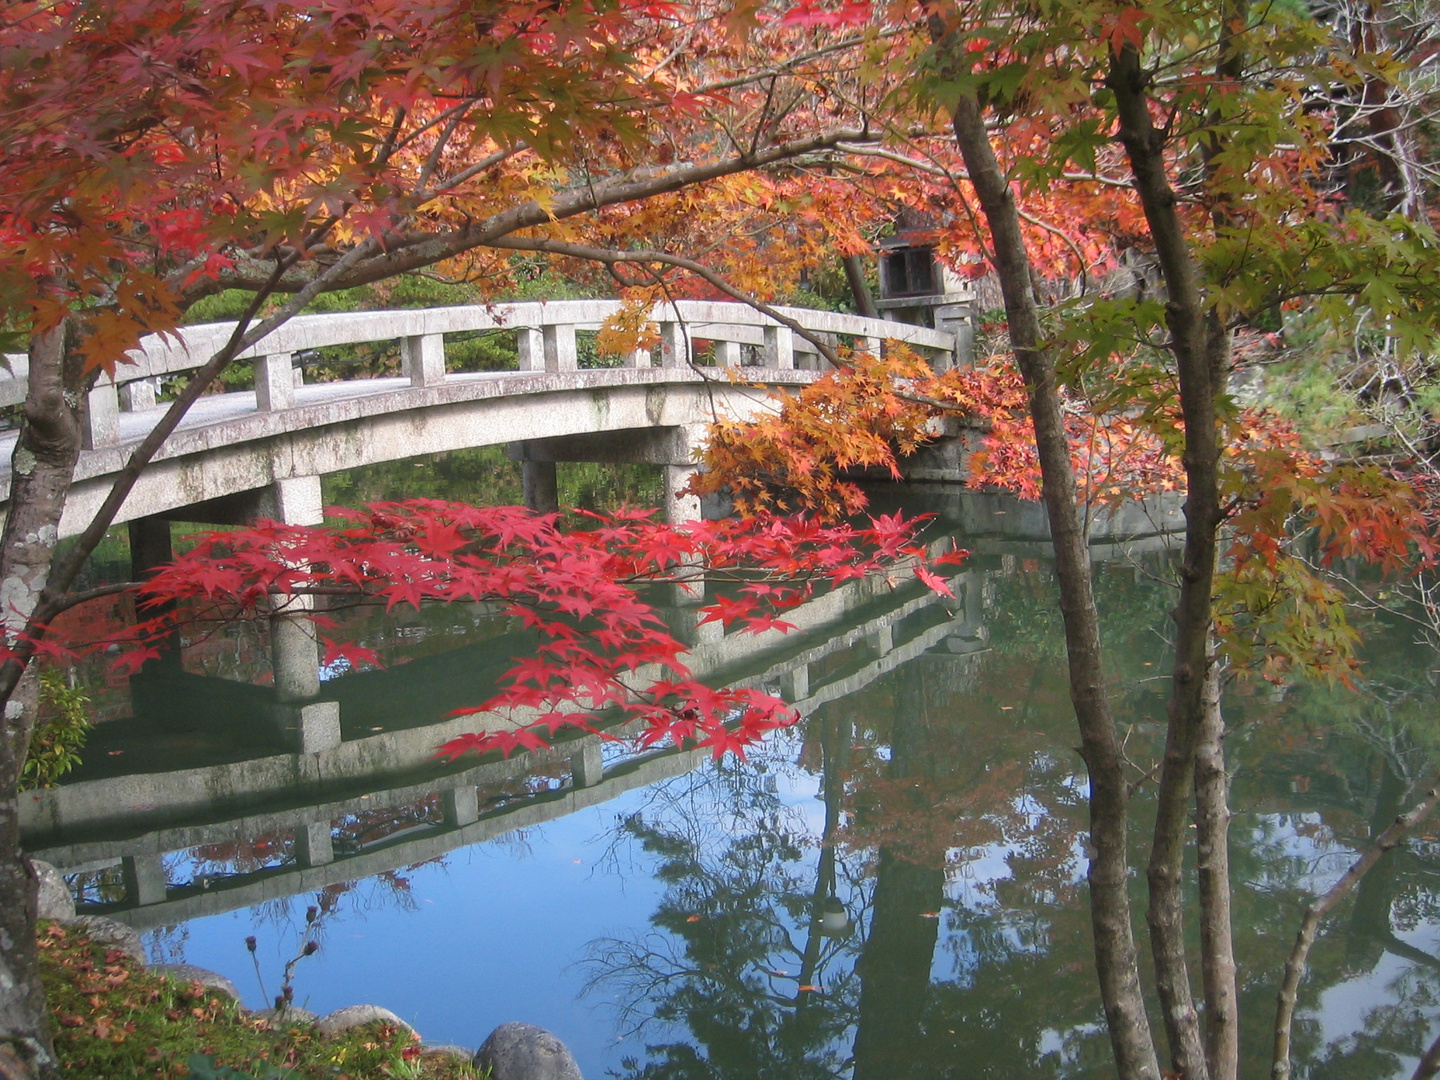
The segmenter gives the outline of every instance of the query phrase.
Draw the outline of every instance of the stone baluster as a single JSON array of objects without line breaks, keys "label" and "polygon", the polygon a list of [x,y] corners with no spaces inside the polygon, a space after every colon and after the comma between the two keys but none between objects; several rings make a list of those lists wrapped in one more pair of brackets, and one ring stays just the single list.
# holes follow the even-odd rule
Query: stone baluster
[{"label": "stone baluster", "polygon": [[594,786],[603,780],[603,763],[601,747],[597,738],[585,738],[575,752],[571,754],[570,763],[573,787],[582,788]]},{"label": "stone baluster", "polygon": [[774,325],[764,327],[765,341],[765,366],[783,369],[795,369],[795,356],[793,332],[788,326]]},{"label": "stone baluster", "polygon": [[119,428],[119,397],[116,385],[109,377],[102,374],[86,397],[82,420],[82,447],[88,450],[117,445],[120,441]]},{"label": "stone baluster", "polygon": [[742,354],[741,343],[734,341],[716,340],[714,344],[714,359],[716,366],[728,368],[739,368],[742,363]]},{"label": "stone baluster", "polygon": [[402,370],[412,386],[423,387],[438,385],[445,380],[445,352],[443,334],[428,334],[402,338]]},{"label": "stone baluster", "polygon": [[575,326],[567,324],[548,325],[543,328],[544,356],[545,370],[552,372],[566,372],[578,370]]},{"label": "stone baluster", "polygon": [[876,628],[867,638],[868,644],[879,654],[883,656],[893,651],[893,625],[888,623]]},{"label": "stone baluster", "polygon": [[859,348],[864,352],[879,359],[882,354],[882,338],[871,336],[865,336],[857,342]]},{"label": "stone baluster", "polygon": [[147,906],[163,902],[167,895],[168,882],[160,853],[122,856],[122,875],[128,897],[135,906]]},{"label": "stone baluster", "polygon": [[254,357],[254,385],[258,410],[264,412],[285,410],[293,407],[295,398],[294,390],[295,386],[291,353],[286,352]]},{"label": "stone baluster", "polygon": [[331,821],[326,820],[304,824],[294,828],[295,850],[295,860],[300,867],[313,867],[327,865],[335,860]]},{"label": "stone baluster", "polygon": [[691,357],[687,332],[684,324],[673,321],[660,323],[661,344],[660,349],[660,366],[668,368],[684,366],[690,361]]},{"label": "stone baluster", "polygon": [[540,329],[531,327],[519,327],[517,331],[518,366],[520,371],[544,371],[545,367],[544,335]]},{"label": "stone baluster", "polygon": [[471,824],[479,819],[479,807],[477,790],[474,784],[467,784],[462,786],[445,790],[441,794],[443,819],[446,825],[456,828]]},{"label": "stone baluster", "polygon": [[795,703],[809,696],[810,690],[809,667],[807,663],[799,663],[781,675],[781,695],[787,702]]},{"label": "stone baluster", "polygon": [[152,377],[133,380],[119,386],[119,404],[122,412],[140,412],[155,408],[157,400],[157,386],[158,380]]}]

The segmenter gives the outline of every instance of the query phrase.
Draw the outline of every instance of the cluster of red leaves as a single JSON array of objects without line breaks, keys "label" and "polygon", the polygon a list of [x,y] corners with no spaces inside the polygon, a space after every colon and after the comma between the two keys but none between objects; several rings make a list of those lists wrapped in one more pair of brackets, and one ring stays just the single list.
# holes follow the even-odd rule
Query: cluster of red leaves
[{"label": "cluster of red leaves", "polygon": [[[695,679],[682,661],[683,647],[641,591],[644,586],[721,584],[722,593],[696,607],[702,620],[757,633],[790,629],[779,616],[822,589],[882,570],[910,569],[932,588],[950,594],[935,566],[958,561],[962,552],[931,558],[915,538],[917,521],[881,516],[862,528],[771,516],[673,525],[653,520],[651,511],[591,516],[591,529],[565,530],[554,515],[537,515],[518,507],[478,507],[435,500],[414,500],[352,510],[330,509],[338,524],[302,528],[266,521],[246,530],[203,535],[191,550],[147,581],[142,591],[149,599],[228,619],[295,609],[296,617],[311,617],[290,599],[303,595],[340,596],[393,606],[428,602],[493,602],[537,637],[532,655],[517,660],[491,699],[456,714],[499,717],[502,728],[458,738],[441,748],[441,755],[541,746],[563,728],[594,731],[601,714],[608,723],[639,721],[645,746],[666,739],[739,752],[767,731],[794,721],[794,712],[770,695],[747,689],[713,689]],[[330,660],[373,661],[369,651],[327,643]],[[162,615],[147,628],[152,635],[176,616]]]},{"label": "cluster of red leaves", "polygon": [[79,307],[92,328],[83,347],[90,364],[110,368],[144,331],[172,329],[199,280],[220,276],[244,259],[265,259],[283,248],[304,251],[337,219],[349,216],[354,230],[380,236],[406,213],[414,163],[381,155],[380,146],[416,144],[423,157],[426,130],[457,101],[480,100],[470,141],[477,155],[520,141],[542,152],[603,129],[612,136],[641,97],[629,53],[618,41],[651,5],[609,0],[580,4],[462,0],[216,0],[15,0],[0,21],[0,110],[6,117],[6,141],[0,152],[0,303],[32,333],[53,327]]}]

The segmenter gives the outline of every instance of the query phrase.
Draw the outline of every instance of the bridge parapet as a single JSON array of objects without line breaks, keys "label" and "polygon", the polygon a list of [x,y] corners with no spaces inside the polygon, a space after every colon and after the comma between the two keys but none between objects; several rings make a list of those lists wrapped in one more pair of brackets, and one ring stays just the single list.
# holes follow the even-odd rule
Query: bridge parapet
[{"label": "bridge parapet", "polygon": [[[745,367],[748,384],[803,386],[823,364],[815,344],[770,316],[737,302],[681,301],[654,309],[661,345],[651,352],[636,350],[621,368],[581,368],[575,335],[598,327],[620,308],[616,301],[547,302],[297,317],[242,355],[254,361],[255,389],[207,396],[198,401],[155,457],[117,516],[117,524],[245,496],[293,481],[315,487],[321,475],[358,466],[479,446],[662,428],[698,431],[717,415],[748,416],[765,407],[763,393],[706,374],[706,367]],[[201,366],[232,330],[232,324],[208,324],[162,338],[154,335],[89,396],[84,444],[60,532],[71,536],[87,523],[134,444],[159,422],[156,388],[160,377],[182,375]],[[955,363],[957,335],[917,326],[831,312],[785,307],[778,312],[823,341],[877,350],[883,340],[898,340],[929,355],[938,368]],[[330,346],[399,341],[404,373],[306,385],[291,374],[294,353]],[[479,332],[515,333],[520,370],[446,373],[446,335]],[[26,391],[26,358],[13,355],[9,374],[0,375],[0,405],[20,402]],[[8,509],[4,463],[16,435],[0,432],[0,514]],[[667,478],[679,484],[690,458],[666,462]],[[181,519],[228,523],[229,517],[201,516]],[[712,343],[703,356],[696,356],[696,342]]]},{"label": "bridge parapet", "polygon": [[[503,331],[516,333],[521,370],[577,371],[576,331],[596,330],[621,308],[617,300],[570,300],[297,316],[239,356],[256,361],[256,392],[262,407],[288,407],[294,399],[283,391],[289,379],[288,357],[298,352],[332,346],[400,341],[405,372],[412,385],[430,386],[445,380],[445,334]],[[681,366],[694,359],[691,342],[703,340],[715,342],[714,363],[740,367],[744,345],[763,350],[760,367],[788,368],[818,365],[818,350],[789,327],[745,304],[685,300],[657,306],[650,316],[660,329],[661,345],[654,355],[640,350],[627,358],[627,366]],[[113,444],[117,435],[114,413],[154,407],[154,379],[195,371],[227,340],[234,323],[215,323],[187,327],[175,335],[148,335],[114,376],[96,387],[91,399],[91,445]],[[855,344],[875,351],[883,340],[897,340],[924,351],[940,366],[954,363],[957,335],[924,327],[840,313],[786,307],[775,309],[813,334],[849,339]],[[28,360],[23,354],[6,355],[9,372],[0,376],[0,405],[19,404],[27,391]]]}]

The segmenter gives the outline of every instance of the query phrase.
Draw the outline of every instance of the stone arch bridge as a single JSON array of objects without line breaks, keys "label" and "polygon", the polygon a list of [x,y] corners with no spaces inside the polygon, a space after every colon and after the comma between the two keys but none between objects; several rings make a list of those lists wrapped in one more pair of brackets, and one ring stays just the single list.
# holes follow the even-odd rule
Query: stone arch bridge
[{"label": "stone arch bridge", "polygon": [[[352,467],[501,443],[525,464],[528,496],[539,507],[554,499],[554,462],[564,460],[645,462],[665,466],[669,497],[685,485],[698,435],[715,415],[746,416],[764,406],[766,387],[804,385],[825,365],[814,343],[745,304],[687,301],[656,307],[659,348],[634,352],[615,368],[582,368],[578,344],[620,306],[612,300],[555,302],[298,316],[240,357],[253,361],[254,387],[207,397],[197,402],[142,477],[121,510],[118,522],[179,520],[230,525],[264,516],[297,525],[320,520],[320,476]],[[90,392],[85,413],[85,446],[60,530],[72,536],[92,517],[132,447],[154,427],[164,409],[156,394],[160,382],[198,369],[230,333],[230,323],[191,327],[171,338],[150,337],[114,375]],[[883,339],[900,340],[928,355],[939,368],[955,363],[956,335],[918,326],[787,307],[781,313],[824,341],[877,349]],[[399,342],[403,375],[307,384],[293,360],[329,346]],[[476,334],[514,335],[517,370],[476,373],[446,372],[446,345]],[[0,378],[0,406],[24,401],[27,360],[11,355],[9,376]],[[0,435],[0,510],[8,506],[11,435]],[[698,514],[698,506],[669,506],[681,518]],[[727,378],[725,369],[743,369],[744,384]]]}]

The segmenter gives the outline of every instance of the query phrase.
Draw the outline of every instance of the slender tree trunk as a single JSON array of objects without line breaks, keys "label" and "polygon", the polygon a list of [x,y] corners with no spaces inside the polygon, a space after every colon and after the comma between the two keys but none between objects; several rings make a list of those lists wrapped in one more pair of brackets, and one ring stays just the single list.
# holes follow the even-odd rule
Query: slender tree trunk
[{"label": "slender tree trunk", "polygon": [[1421,1059],[1410,1080],[1432,1080],[1440,1071],[1440,1037],[1437,1037],[1431,1044]]},{"label": "slender tree trunk", "polygon": [[18,637],[47,584],[58,528],[80,447],[80,426],[76,408],[83,382],[77,362],[71,357],[69,325],[34,338],[29,353],[29,385],[18,439],[12,458],[10,510],[0,541],[0,597],[6,646],[13,651],[0,668],[7,685],[0,731],[0,941],[0,1051],[39,1076],[58,1076],[39,973],[35,939],[36,879],[20,848],[18,784],[35,722],[36,694],[20,692],[28,651]]},{"label": "slender tree trunk", "polygon": [[1140,984],[1128,889],[1128,794],[1120,745],[1104,686],[1098,617],[1094,600],[1088,539],[1081,525],[1075,479],[1065,431],[1053,359],[1044,350],[1029,261],[1012,190],[995,157],[978,103],[965,97],[953,116],[957,141],[990,229],[994,263],[1004,299],[1012,346],[1026,382],[1042,473],[1044,499],[1052,536],[1066,637],[1071,696],[1080,731],[1082,753],[1090,779],[1090,856],[1088,876],[1098,980],[1120,1080],[1158,1080],[1160,1072]]},{"label": "slender tree trunk", "polygon": [[1199,736],[1195,772],[1198,883],[1200,899],[1201,964],[1205,1003],[1205,1052],[1211,1080],[1237,1080],[1239,1053],[1238,998],[1233,939],[1228,839],[1230,816],[1228,805],[1229,780],[1224,753],[1225,726],[1221,704],[1221,664],[1213,659],[1206,679],[1204,720]]},{"label": "slender tree trunk", "polygon": [[1221,322],[1208,312],[1165,167],[1166,134],[1151,123],[1146,77],[1135,49],[1128,45],[1113,57],[1108,82],[1115,94],[1122,140],[1156,250],[1167,292],[1167,322],[1178,375],[1185,434],[1186,528],[1179,601],[1175,610],[1176,653],[1153,840],[1147,875],[1150,893],[1148,916],[1156,977],[1174,1071],[1186,1080],[1204,1080],[1208,1075],[1204,1043],[1190,985],[1184,935],[1183,861],[1199,734],[1204,722],[1217,533],[1221,520],[1218,481],[1220,447],[1216,403],[1228,354],[1228,337]]},{"label": "slender tree trunk", "polygon": [[856,310],[860,315],[871,318],[881,318],[867,282],[865,260],[861,255],[847,255],[842,259],[847,280],[856,306]]}]

